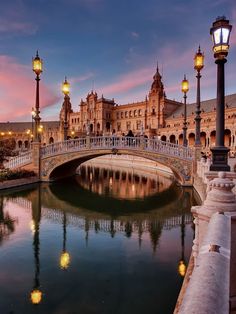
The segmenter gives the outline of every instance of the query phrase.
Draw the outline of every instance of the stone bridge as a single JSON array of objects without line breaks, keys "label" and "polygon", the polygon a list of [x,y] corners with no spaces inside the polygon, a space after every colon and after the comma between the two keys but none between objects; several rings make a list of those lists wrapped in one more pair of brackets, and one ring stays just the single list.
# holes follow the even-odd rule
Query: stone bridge
[{"label": "stone bridge", "polygon": [[110,136],[94,137],[86,136],[88,137],[59,142],[42,147],[39,143],[32,143],[32,150],[23,155],[12,158],[9,162],[5,163],[5,167],[10,169],[24,167],[30,168],[36,170],[39,174],[41,181],[52,181],[66,176],[73,175],[80,164],[90,159],[109,154],[119,154],[132,155],[149,159],[169,167],[174,174],[177,181],[184,186],[191,186],[193,182],[194,161],[195,161],[194,151],[190,148],[156,139],[150,139],[142,137],[114,137]]}]

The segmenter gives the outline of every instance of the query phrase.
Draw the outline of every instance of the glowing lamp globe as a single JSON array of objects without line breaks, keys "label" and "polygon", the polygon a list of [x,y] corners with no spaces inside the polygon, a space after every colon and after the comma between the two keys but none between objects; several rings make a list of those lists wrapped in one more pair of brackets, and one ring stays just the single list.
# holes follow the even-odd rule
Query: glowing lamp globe
[{"label": "glowing lamp globe", "polygon": [[189,83],[187,79],[186,80],[186,76],[184,76],[184,80],[182,82],[182,91],[183,93],[187,93],[189,89]]},{"label": "glowing lamp globe", "polygon": [[33,70],[35,73],[35,74],[39,76],[42,72],[42,66],[43,62],[41,58],[39,57],[38,52],[37,50],[36,55],[36,56],[32,61],[32,66]]},{"label": "glowing lamp globe", "polygon": [[32,304],[35,304],[36,305],[40,303],[42,299],[42,292],[38,289],[34,289],[31,293],[31,300]]},{"label": "glowing lamp globe", "polygon": [[202,69],[204,66],[204,54],[201,52],[200,47],[200,45],[198,51],[195,55],[194,60],[194,69],[198,71],[202,70]]},{"label": "glowing lamp globe", "polygon": [[214,57],[217,59],[222,59],[227,56],[229,48],[229,42],[230,34],[232,27],[233,26],[229,24],[229,20],[227,20],[223,15],[222,17],[218,17],[215,22],[214,21],[210,30],[210,34],[212,35],[213,45]]},{"label": "glowing lamp globe", "polygon": [[62,85],[62,92],[66,95],[68,95],[70,92],[70,85],[68,81],[67,82],[67,78],[65,78],[65,80]]},{"label": "glowing lamp globe", "polygon": [[60,267],[63,269],[67,269],[69,267],[70,261],[70,256],[68,252],[62,252],[61,256],[60,257]]}]

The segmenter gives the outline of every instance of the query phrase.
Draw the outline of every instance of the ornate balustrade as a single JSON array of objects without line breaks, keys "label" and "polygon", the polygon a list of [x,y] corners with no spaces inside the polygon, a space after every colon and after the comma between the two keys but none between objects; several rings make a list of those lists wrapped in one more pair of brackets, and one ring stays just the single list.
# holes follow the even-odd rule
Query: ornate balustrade
[{"label": "ornate balustrade", "polygon": [[182,146],[167,142],[161,141],[157,139],[149,139],[138,137],[123,137],[103,136],[101,137],[92,137],[75,139],[48,145],[41,148],[41,157],[44,157],[67,152],[71,152],[78,151],[84,149],[113,149],[111,148],[124,149],[139,150],[141,149],[169,155],[178,157],[182,159],[193,160],[193,153],[191,149],[187,147]]},{"label": "ornate balustrade", "polygon": [[86,138],[78,138],[80,139],[69,140],[61,142],[59,142],[47,145],[48,146],[41,147],[41,157],[45,157],[55,155],[62,153],[69,152],[78,151],[86,148]]},{"label": "ornate balustrade", "polygon": [[[142,137],[127,137],[105,136],[100,137],[90,137],[67,140],[68,141],[59,142],[51,144],[41,147],[40,156],[41,158],[48,157],[69,152],[76,152],[84,150],[93,149],[111,149],[115,148],[118,149],[139,150],[137,151],[143,150],[162,154],[175,157],[186,160],[193,160],[193,152],[190,148],[156,139],[150,139]],[[32,152],[30,151],[18,156],[13,158],[8,162],[5,163],[4,166],[11,169],[23,166],[32,162]]]},{"label": "ornate balustrade", "polygon": [[17,156],[13,157],[8,161],[4,163],[4,167],[10,169],[18,168],[18,167],[26,165],[31,163],[32,161],[32,151],[29,151],[24,153]]}]

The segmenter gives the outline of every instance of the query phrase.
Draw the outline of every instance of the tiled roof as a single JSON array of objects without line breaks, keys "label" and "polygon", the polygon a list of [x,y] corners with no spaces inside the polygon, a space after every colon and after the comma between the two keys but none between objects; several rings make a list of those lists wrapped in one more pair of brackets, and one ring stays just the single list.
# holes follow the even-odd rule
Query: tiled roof
[{"label": "tiled roof", "polygon": [[[215,110],[216,106],[216,99],[209,99],[211,100],[201,101],[201,108],[202,112],[212,112]],[[232,95],[225,96],[225,106],[228,108],[236,108],[236,94],[232,94]],[[181,117],[183,115],[184,111],[184,104],[181,105],[172,115],[167,118],[167,120],[169,119]],[[196,103],[191,103],[193,104],[187,104],[187,116],[189,116],[193,113],[195,113],[196,107]]]},{"label": "tiled roof", "polygon": [[[32,122],[0,122],[0,131],[7,132],[7,131],[20,132],[24,132],[28,129],[30,129],[31,131],[32,126]],[[52,128],[50,129],[58,128],[59,126],[59,121],[44,121],[39,123],[44,126],[45,129]]]}]

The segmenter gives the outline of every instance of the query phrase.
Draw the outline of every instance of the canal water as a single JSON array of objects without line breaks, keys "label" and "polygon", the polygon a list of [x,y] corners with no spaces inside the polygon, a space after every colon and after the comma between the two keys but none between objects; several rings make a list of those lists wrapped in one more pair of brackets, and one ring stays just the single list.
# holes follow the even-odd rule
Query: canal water
[{"label": "canal water", "polygon": [[172,313],[181,287],[190,253],[194,233],[190,209],[196,202],[193,189],[178,187],[171,179],[154,172],[150,173],[138,172],[131,168],[116,170],[95,167],[83,166],[75,177],[50,184],[37,184],[0,193],[0,313],[25,313],[114,314]]}]

